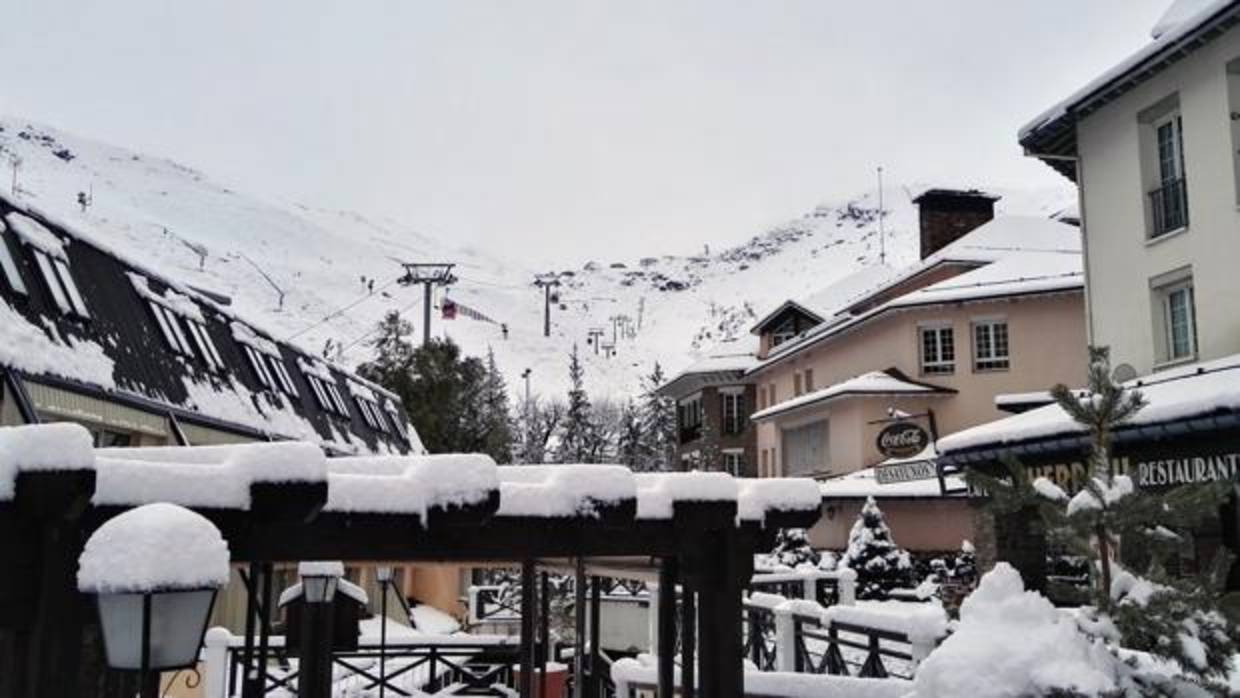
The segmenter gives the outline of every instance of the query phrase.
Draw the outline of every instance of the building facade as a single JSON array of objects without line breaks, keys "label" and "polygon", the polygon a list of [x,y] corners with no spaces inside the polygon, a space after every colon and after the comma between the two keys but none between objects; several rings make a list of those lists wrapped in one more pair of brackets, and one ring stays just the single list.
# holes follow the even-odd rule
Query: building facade
[{"label": "building facade", "polygon": [[659,394],[675,401],[677,422],[675,462],[680,470],[720,470],[738,477],[756,477],[756,436],[750,419],[755,403],[755,387],[745,379],[745,370],[753,365],[756,359],[747,342],[727,343],[707,357],[690,366],[658,389]]},{"label": "building facade", "polygon": [[[881,282],[859,294],[835,294],[846,300],[815,327],[785,342],[763,341],[759,362],[746,376],[755,385],[758,470],[760,476],[806,476],[821,479],[828,511],[811,538],[820,547],[842,548],[861,501],[869,495],[908,499],[908,515],[891,517],[893,532],[923,549],[944,550],[958,547],[973,524],[965,502],[930,501],[925,492],[908,493],[876,484],[870,474],[870,487],[859,487],[856,473],[892,463],[879,438],[893,424],[916,424],[926,447],[937,436],[1001,417],[997,396],[1046,389],[1058,383],[1078,384],[1085,375],[1083,284],[1078,229],[1046,218],[992,217],[994,198],[975,191],[932,190],[918,198],[922,222],[923,258],[918,264],[887,274]],[[932,461],[934,453],[927,451],[902,461]],[[927,515],[946,524],[926,529]],[[950,516],[926,513],[937,507],[950,510]],[[932,494],[939,497],[939,483],[934,479]]]}]

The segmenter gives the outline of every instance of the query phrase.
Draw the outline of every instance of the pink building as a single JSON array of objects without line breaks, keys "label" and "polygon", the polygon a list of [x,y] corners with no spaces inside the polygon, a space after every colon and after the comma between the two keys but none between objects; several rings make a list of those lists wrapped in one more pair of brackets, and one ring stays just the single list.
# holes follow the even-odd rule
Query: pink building
[{"label": "pink building", "polygon": [[[826,512],[811,537],[817,547],[842,549],[861,503],[867,495],[880,499],[898,543],[912,550],[950,550],[972,535],[972,516],[964,498],[942,495],[930,447],[936,437],[995,419],[1006,413],[1046,402],[1042,392],[1058,382],[1078,386],[1085,376],[1085,326],[1080,235],[1076,227],[1046,218],[992,217],[995,198],[978,191],[929,190],[915,200],[920,207],[922,259],[905,270],[869,269],[824,291],[823,298],[835,298],[835,308],[810,310],[787,302],[754,328],[760,339],[758,362],[744,377],[755,387],[757,470],[760,476],[810,476],[822,481]],[[869,284],[858,290],[858,277]]]}]

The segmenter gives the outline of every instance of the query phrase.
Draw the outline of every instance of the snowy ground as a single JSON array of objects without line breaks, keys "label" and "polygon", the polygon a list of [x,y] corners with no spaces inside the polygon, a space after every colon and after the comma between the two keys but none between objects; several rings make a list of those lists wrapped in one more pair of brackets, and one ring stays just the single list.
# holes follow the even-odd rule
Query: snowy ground
[{"label": "snowy ground", "polygon": [[[10,154],[21,156],[17,177],[22,200],[85,229],[111,246],[158,266],[182,281],[232,296],[241,314],[314,351],[330,340],[350,365],[367,358],[365,335],[388,310],[403,310],[421,328],[421,290],[396,285],[400,261],[455,261],[460,279],[449,297],[511,329],[505,341],[499,324],[464,318],[432,322],[435,333],[451,336],[475,355],[492,347],[514,393],[522,391],[519,375],[530,367],[534,393],[561,394],[567,385],[566,353],[574,342],[580,344],[586,361],[586,387],[593,395],[629,396],[657,359],[673,374],[724,337],[743,335],[755,318],[789,297],[803,297],[879,258],[875,193],[863,194],[852,201],[820,206],[807,214],[764,231],[742,246],[700,254],[635,260],[601,257],[590,263],[567,260],[555,270],[529,268],[518,261],[424,236],[407,223],[318,208],[311,202],[276,201],[235,191],[182,164],[77,137],[16,118],[0,118],[0,159],[8,188]],[[887,263],[898,267],[916,257],[916,213],[910,199],[914,188],[891,185],[886,190]],[[1067,186],[1051,191],[1004,191],[1000,212],[1050,216],[1075,200]],[[552,337],[542,338],[543,293],[531,285],[535,272],[561,272],[560,303],[554,307]],[[632,337],[617,337],[616,358],[597,357],[586,342],[590,328],[603,329],[604,342],[612,341],[613,317],[623,315],[641,324]],[[265,272],[286,294],[283,309],[277,308],[277,291],[262,277]],[[78,191],[92,195],[92,204],[83,212],[77,203]],[[583,235],[592,234],[589,220],[582,222]]]}]

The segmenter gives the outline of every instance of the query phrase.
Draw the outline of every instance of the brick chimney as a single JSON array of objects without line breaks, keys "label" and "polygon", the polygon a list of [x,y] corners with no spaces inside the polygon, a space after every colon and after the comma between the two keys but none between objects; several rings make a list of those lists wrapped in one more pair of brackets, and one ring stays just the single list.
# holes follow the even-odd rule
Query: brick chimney
[{"label": "brick chimney", "polygon": [[994,218],[994,204],[1000,197],[977,190],[929,189],[912,200],[919,208],[921,258],[925,258]]}]

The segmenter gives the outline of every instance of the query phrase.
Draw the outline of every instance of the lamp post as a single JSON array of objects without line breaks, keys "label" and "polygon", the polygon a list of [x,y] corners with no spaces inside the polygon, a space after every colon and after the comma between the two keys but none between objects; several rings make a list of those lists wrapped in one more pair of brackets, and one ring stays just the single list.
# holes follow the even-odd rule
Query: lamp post
[{"label": "lamp post", "polygon": [[142,698],[157,698],[159,691],[159,675],[164,671],[195,667],[218,589],[228,582],[230,552],[215,526],[198,514],[171,504],[151,504],[123,513],[105,523],[89,538],[79,559],[78,587],[82,591],[96,596],[108,666],[114,669],[139,672]]},{"label": "lamp post", "polygon": [[388,591],[392,581],[394,572],[392,566],[381,566],[376,569],[376,576],[380,589],[380,647],[379,670],[379,698],[385,698],[386,680],[386,651],[387,601]]}]

